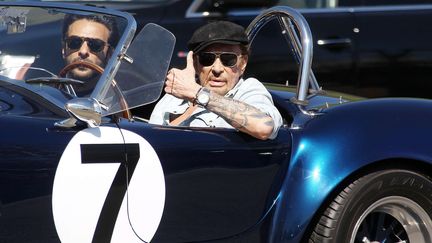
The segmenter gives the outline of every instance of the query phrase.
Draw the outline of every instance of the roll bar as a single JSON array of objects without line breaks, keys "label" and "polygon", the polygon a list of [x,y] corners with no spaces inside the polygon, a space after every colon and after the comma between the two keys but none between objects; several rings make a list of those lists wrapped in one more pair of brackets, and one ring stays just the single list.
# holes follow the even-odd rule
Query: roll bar
[{"label": "roll bar", "polygon": [[299,72],[296,95],[292,100],[295,103],[301,105],[307,105],[308,101],[307,99],[309,93],[317,93],[321,91],[311,68],[313,52],[313,48],[312,35],[308,24],[304,17],[295,9],[285,6],[275,6],[264,11],[253,20],[246,29],[246,33],[251,43],[252,43],[256,35],[265,24],[276,18],[281,26],[282,32],[291,48],[299,65]]}]

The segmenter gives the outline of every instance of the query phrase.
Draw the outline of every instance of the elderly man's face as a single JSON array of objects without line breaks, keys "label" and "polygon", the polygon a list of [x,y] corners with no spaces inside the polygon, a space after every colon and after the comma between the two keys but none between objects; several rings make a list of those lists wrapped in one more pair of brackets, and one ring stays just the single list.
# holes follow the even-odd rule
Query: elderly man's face
[{"label": "elderly man's face", "polygon": [[[74,22],[70,25],[65,40],[66,43],[63,52],[66,63],[67,64],[77,61],[86,61],[97,65],[101,67],[105,67],[107,54],[109,49],[108,40],[110,33],[109,29],[104,25],[100,23],[83,19]],[[83,81],[95,78],[99,74],[88,68],[82,67],[78,67],[69,72],[70,77]]]},{"label": "elderly man's face", "polygon": [[[236,85],[244,71],[247,63],[247,55],[241,55],[241,50],[239,45],[213,44],[198,53],[195,57],[195,69],[199,77],[200,84],[221,95],[224,95]],[[228,54],[232,53],[237,55],[237,62],[232,62],[230,63],[232,55],[219,56],[211,64],[211,53],[228,53]]]}]

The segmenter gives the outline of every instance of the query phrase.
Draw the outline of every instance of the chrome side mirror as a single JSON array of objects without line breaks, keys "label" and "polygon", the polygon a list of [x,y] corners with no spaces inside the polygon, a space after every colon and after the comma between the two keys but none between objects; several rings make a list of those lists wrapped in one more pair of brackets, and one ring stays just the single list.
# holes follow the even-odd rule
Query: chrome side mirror
[{"label": "chrome side mirror", "polygon": [[79,120],[85,122],[90,127],[96,127],[101,124],[102,110],[102,106],[96,99],[90,98],[74,98],[65,104],[66,111],[71,115],[71,117],[62,121],[55,123],[55,126],[69,128],[67,127],[72,127],[76,125],[76,121]]}]

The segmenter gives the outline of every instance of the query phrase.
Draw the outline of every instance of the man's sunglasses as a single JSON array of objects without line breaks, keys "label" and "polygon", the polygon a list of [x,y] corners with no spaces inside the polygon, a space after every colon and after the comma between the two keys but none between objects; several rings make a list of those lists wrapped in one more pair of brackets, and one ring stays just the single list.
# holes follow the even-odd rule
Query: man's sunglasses
[{"label": "man's sunglasses", "polygon": [[238,57],[242,55],[237,55],[236,53],[226,52],[201,52],[197,54],[199,63],[203,66],[211,66],[215,62],[216,58],[219,58],[222,64],[227,67],[233,67],[237,64],[238,58]]},{"label": "man's sunglasses", "polygon": [[72,50],[76,50],[80,49],[83,43],[86,42],[91,52],[97,53],[102,51],[107,43],[100,39],[95,38],[91,38],[75,36],[68,36],[65,41],[68,49]]}]

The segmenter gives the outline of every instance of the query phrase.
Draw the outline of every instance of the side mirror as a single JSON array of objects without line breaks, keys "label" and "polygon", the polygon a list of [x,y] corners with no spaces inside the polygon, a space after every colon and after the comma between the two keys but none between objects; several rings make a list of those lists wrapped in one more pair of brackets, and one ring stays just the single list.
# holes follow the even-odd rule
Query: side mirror
[{"label": "side mirror", "polygon": [[90,127],[98,127],[101,123],[102,106],[93,98],[76,98],[69,101],[65,104],[65,108],[71,117],[69,118],[55,123],[55,126],[60,127],[68,128],[76,126],[77,120],[81,121],[85,123]]}]

